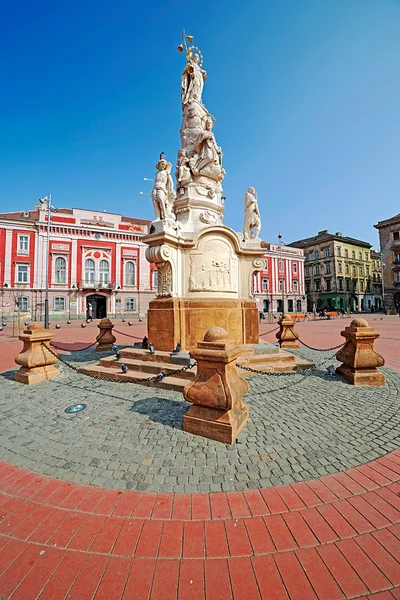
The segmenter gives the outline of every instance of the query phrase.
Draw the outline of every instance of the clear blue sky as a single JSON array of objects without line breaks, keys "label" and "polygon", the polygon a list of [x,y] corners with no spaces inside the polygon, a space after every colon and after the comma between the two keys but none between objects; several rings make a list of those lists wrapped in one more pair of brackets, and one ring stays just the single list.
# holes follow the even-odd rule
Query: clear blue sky
[{"label": "clear blue sky", "polygon": [[138,192],[151,190],[142,177],[152,177],[161,150],[174,164],[180,140],[180,75],[185,59],[176,51],[182,27],[192,34],[204,55],[208,77],[202,97],[209,111],[217,117],[214,133],[224,152],[226,210],[224,222],[238,231],[242,228],[243,196],[249,184],[257,188],[262,219],[262,238],[274,242],[280,230],[286,242],[312,235],[325,228],[379,244],[373,224],[400,212],[400,0],[217,0],[197,2],[186,0],[98,0],[94,2],[68,0],[63,2],[22,0],[3,4],[0,28],[0,211],[31,208],[39,196],[52,192],[54,205],[106,210],[153,219],[151,200]]}]

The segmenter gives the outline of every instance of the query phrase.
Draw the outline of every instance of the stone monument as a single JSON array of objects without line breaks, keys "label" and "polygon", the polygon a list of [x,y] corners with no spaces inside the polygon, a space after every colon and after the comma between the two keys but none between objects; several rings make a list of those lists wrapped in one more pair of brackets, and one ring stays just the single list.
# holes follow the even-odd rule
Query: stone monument
[{"label": "stone monument", "polygon": [[193,38],[183,33],[179,51],[185,52],[186,62],[181,79],[182,124],[180,129],[181,147],[178,152],[175,192],[171,174],[171,165],[162,153],[156,167],[157,171],[152,196],[156,217],[151,226],[149,235],[143,238],[148,245],[145,258],[156,265],[158,273],[158,287],[155,300],[150,303],[148,314],[148,337],[158,350],[171,351],[179,341],[183,350],[191,350],[212,326],[224,327],[236,344],[258,343],[258,311],[251,295],[252,275],[263,267],[263,251],[258,236],[261,224],[254,188],[249,188],[246,197],[246,213],[244,234],[236,232],[223,224],[224,202],[222,183],[226,173],[222,165],[223,152],[214,135],[215,119],[204,105],[202,97],[206,73],[203,67],[203,57],[198,47],[191,45]]}]

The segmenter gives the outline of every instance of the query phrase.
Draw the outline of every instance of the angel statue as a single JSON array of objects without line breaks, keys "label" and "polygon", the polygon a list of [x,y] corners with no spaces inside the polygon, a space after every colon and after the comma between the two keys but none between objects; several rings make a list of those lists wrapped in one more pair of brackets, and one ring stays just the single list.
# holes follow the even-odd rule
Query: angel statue
[{"label": "angel statue", "polygon": [[171,174],[172,163],[166,161],[164,153],[160,153],[160,158],[156,166],[157,172],[155,176],[155,183],[152,192],[152,197],[156,218],[158,220],[175,219],[173,212],[173,207],[176,195]]},{"label": "angel statue", "polygon": [[181,96],[182,104],[185,105],[194,101],[198,102],[202,105],[202,94],[204,83],[206,79],[206,71],[202,69],[199,63],[200,58],[198,54],[195,54],[189,58],[182,74],[181,83]]},{"label": "angel statue", "polygon": [[244,224],[244,239],[247,240],[251,239],[258,238],[260,232],[261,226],[261,222],[256,195],[256,191],[253,187],[249,187],[245,196],[244,201],[245,199],[244,208],[245,213]]}]

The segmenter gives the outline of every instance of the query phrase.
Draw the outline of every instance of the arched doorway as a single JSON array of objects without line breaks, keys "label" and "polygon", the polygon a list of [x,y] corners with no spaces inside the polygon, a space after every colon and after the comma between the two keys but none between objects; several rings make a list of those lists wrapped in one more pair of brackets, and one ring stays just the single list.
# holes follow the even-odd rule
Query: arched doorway
[{"label": "arched doorway", "polygon": [[107,316],[107,298],[99,294],[93,294],[86,297],[86,305],[87,317],[90,317],[94,319],[101,319]]}]

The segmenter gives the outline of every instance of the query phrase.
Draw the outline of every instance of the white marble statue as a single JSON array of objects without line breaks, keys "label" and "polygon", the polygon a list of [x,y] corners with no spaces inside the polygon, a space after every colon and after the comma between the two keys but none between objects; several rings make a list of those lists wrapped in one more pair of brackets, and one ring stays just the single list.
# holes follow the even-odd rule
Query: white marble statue
[{"label": "white marble statue", "polygon": [[255,188],[249,187],[246,194],[244,198],[244,209],[245,213],[244,224],[244,240],[250,240],[258,237],[261,229],[261,222]]},{"label": "white marble statue", "polygon": [[192,179],[192,175],[189,166],[189,159],[187,153],[185,149],[180,149],[178,152],[178,160],[176,174],[176,179],[179,186],[183,187],[189,183]]},{"label": "white marble statue", "polygon": [[182,74],[181,83],[181,99],[183,105],[193,102],[198,102],[202,105],[202,94],[204,83],[206,79],[206,71],[201,68],[199,64],[200,58],[198,54],[195,54],[189,58]]},{"label": "white marble statue", "polygon": [[158,220],[175,220],[175,216],[173,213],[173,207],[176,195],[171,174],[171,170],[172,164],[165,160],[164,154],[162,153],[156,167],[157,171],[155,177],[155,183],[152,192],[152,197],[156,218]]}]

